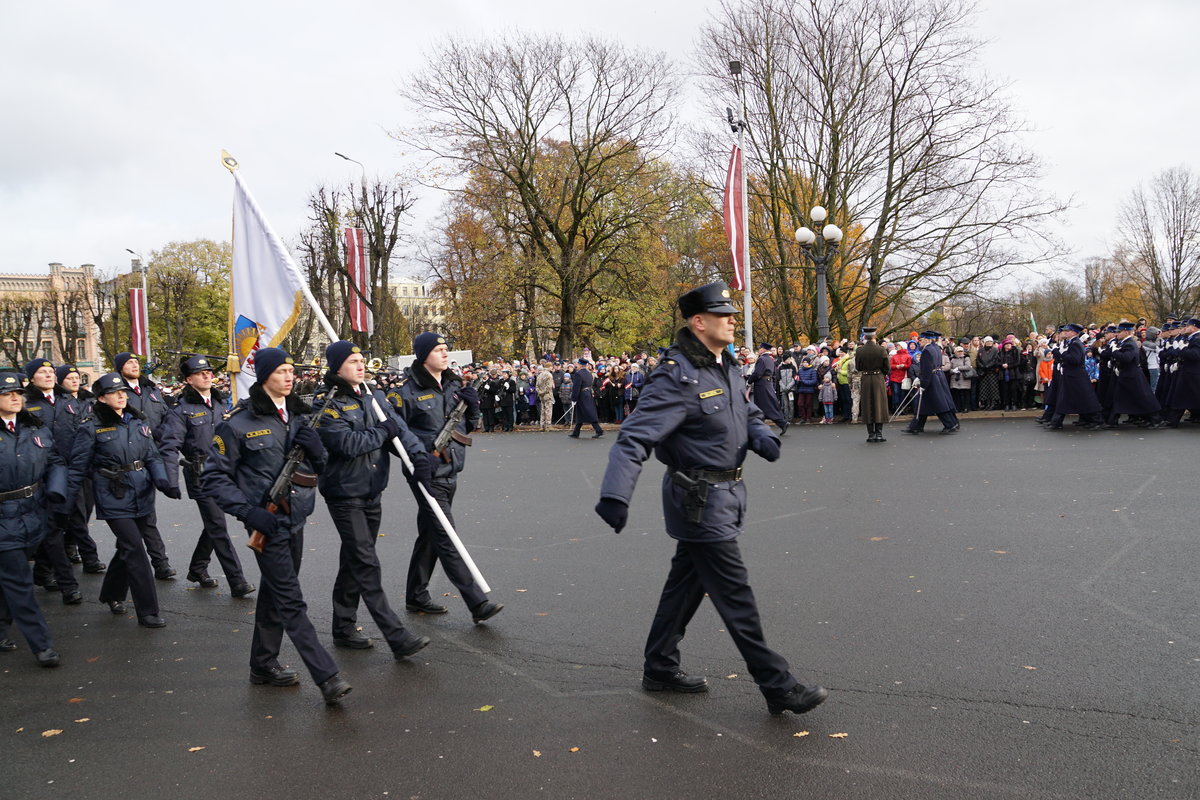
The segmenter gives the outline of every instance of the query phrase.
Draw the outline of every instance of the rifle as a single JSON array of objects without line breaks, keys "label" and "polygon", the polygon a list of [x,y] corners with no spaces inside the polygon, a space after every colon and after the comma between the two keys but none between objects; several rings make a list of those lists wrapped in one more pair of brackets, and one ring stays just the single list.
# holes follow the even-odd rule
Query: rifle
[{"label": "rifle", "polygon": [[[265,509],[273,514],[281,509],[286,513],[291,513],[288,499],[297,469],[305,456],[303,448],[298,445],[293,445],[278,476],[273,483],[268,493]],[[247,546],[261,554],[266,541],[266,536],[258,530],[252,530]],[[305,424],[306,427],[314,428],[325,408],[332,399],[334,392],[331,388],[326,394],[325,399],[320,409],[316,409]]]},{"label": "rifle", "polygon": [[[463,421],[468,405],[466,401],[460,400],[433,441],[433,452],[445,463],[451,463],[452,458],[448,449],[448,445],[452,440],[471,447],[472,441],[470,437],[458,431],[458,427]],[[477,391],[486,380],[486,376],[479,376],[470,386]]]}]

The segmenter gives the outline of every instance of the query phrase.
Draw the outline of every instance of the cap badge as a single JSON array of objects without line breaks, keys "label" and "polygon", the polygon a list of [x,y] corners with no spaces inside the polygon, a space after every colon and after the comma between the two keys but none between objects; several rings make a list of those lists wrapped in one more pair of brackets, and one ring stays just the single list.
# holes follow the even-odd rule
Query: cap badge
[{"label": "cap badge", "polygon": [[721,295],[725,298],[730,298],[730,294],[729,290],[722,290]]}]

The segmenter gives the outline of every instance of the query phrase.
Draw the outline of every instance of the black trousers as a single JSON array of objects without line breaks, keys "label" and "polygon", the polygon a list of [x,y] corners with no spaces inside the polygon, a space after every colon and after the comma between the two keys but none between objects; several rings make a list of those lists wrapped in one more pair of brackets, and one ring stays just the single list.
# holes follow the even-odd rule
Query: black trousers
[{"label": "black trousers", "polygon": [[57,582],[60,590],[64,593],[78,591],[78,582],[72,566],[66,553],[64,535],[62,526],[67,515],[50,512],[47,516],[47,531],[35,554],[35,566],[40,576],[53,576]]},{"label": "black trousers", "polygon": [[35,598],[32,572],[24,549],[0,550],[0,638],[7,638],[8,629],[14,622],[26,640],[32,652],[36,653],[51,647],[52,643],[48,626]]},{"label": "black trousers", "polygon": [[145,520],[141,533],[145,546],[145,550],[149,557],[154,570],[170,567],[169,559],[167,555],[165,545],[157,526],[157,513],[152,511],[147,517],[141,518]]},{"label": "black trousers", "polygon": [[706,593],[711,599],[755,681],[764,695],[780,695],[792,689],[799,682],[791,674],[786,659],[766,645],[756,603],[737,542],[731,540],[708,543],[679,541],[645,647],[645,673],[653,677],[667,677],[680,669],[679,643]]},{"label": "black trousers", "polygon": [[491,432],[494,428],[496,424],[496,412],[495,408],[483,408],[482,411],[484,432]]},{"label": "black trousers", "polygon": [[94,508],[93,486],[90,478],[85,478],[83,482],[64,526],[66,545],[73,545],[77,548],[85,567],[100,563],[97,546],[88,529],[88,523]]},{"label": "black trousers", "polygon": [[159,607],[153,573],[144,540],[151,515],[134,518],[111,519],[106,521],[116,538],[116,551],[105,574],[100,593],[100,602],[123,601],[131,592],[136,613],[140,617],[159,615]]},{"label": "black trousers", "polygon": [[[417,487],[409,483],[418,503],[418,533],[411,556],[407,580],[406,601],[410,603],[423,604],[431,603],[428,586],[435,566],[439,560],[447,576],[469,608],[473,609],[487,600],[486,596],[478,586],[462,558]],[[451,511],[451,506],[456,490],[456,477],[433,478],[431,492],[451,524],[456,527]]]},{"label": "black trousers", "polygon": [[[577,437],[579,434],[584,423],[577,420],[574,425],[574,427],[571,435]],[[603,430],[598,422],[591,422],[590,424],[596,434],[602,434]]]},{"label": "black trousers", "polygon": [[370,498],[346,498],[327,501],[329,512],[341,539],[338,570],[333,589],[333,610],[332,633],[335,638],[348,638],[354,636],[359,603],[361,599],[384,638],[394,650],[407,643],[411,636],[396,613],[391,607],[382,585],[382,570],[376,551],[376,544],[381,518],[380,497]]},{"label": "black trousers", "polygon": [[[945,428],[951,428],[959,424],[958,418],[954,412],[948,411],[936,415]],[[909,426],[909,430],[923,431],[928,417],[927,413],[922,415],[915,417]]]},{"label": "black trousers", "polygon": [[206,573],[210,562],[210,557],[215,553],[230,586],[235,587],[245,582],[243,569],[227,528],[225,514],[214,499],[203,496],[199,483],[189,472],[186,477],[188,496],[194,500],[200,515],[202,524],[202,532],[193,551],[188,572]]},{"label": "black trousers", "polygon": [[292,531],[281,517],[280,526],[276,533],[268,537],[262,553],[255,552],[261,575],[257,598],[250,664],[251,669],[266,671],[277,664],[284,632],[288,635],[314,681],[319,684],[337,674],[338,668],[329,652],[320,644],[315,630],[308,616],[298,577],[303,551],[303,526]]}]

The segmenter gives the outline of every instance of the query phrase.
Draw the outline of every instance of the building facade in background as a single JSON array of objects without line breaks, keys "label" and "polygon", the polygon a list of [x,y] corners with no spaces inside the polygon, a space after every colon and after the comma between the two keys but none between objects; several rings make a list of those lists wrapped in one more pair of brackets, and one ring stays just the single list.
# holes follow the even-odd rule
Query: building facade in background
[{"label": "building facade in background", "polygon": [[0,359],[17,368],[30,359],[42,357],[56,364],[73,363],[93,381],[103,372],[99,329],[95,322],[99,298],[97,294],[94,264],[71,267],[55,262],[49,264],[49,274],[0,274]]}]

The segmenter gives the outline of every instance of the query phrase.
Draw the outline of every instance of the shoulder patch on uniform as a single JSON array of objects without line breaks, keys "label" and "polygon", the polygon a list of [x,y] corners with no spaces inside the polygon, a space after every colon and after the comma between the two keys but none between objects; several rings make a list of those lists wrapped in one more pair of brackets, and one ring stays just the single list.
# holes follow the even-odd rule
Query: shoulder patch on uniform
[{"label": "shoulder patch on uniform", "polygon": [[42,408],[39,404],[34,406],[27,406],[24,410],[31,412],[37,412],[42,410]]},{"label": "shoulder patch on uniform", "polygon": [[103,433],[115,431],[117,427],[113,426],[111,427],[105,427],[96,429],[95,433]]},{"label": "shoulder patch on uniform", "polygon": [[359,403],[345,404],[341,409],[343,412],[348,411],[357,410],[361,407]]},{"label": "shoulder patch on uniform", "polygon": [[272,431],[269,429],[264,429],[260,430],[252,431],[246,433],[243,437],[249,439],[272,434]]},{"label": "shoulder patch on uniform", "polygon": [[340,418],[340,414],[334,409],[329,407],[325,407],[322,413],[336,419]]},{"label": "shoulder patch on uniform", "polygon": [[395,407],[400,409],[403,405],[403,400],[402,395],[398,392],[393,391],[386,394],[386,399]]},{"label": "shoulder patch on uniform", "polygon": [[723,395],[725,391],[721,388],[717,388],[709,391],[703,392],[699,394],[700,399],[705,399],[716,396]]},{"label": "shoulder patch on uniform", "polygon": [[213,437],[213,444],[221,455],[226,455],[226,449],[225,444],[222,437],[218,435]]},{"label": "shoulder patch on uniform", "polygon": [[435,393],[431,393],[419,396],[415,399],[418,401],[422,401],[432,399],[436,396]]}]

